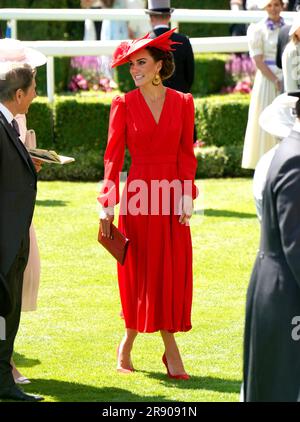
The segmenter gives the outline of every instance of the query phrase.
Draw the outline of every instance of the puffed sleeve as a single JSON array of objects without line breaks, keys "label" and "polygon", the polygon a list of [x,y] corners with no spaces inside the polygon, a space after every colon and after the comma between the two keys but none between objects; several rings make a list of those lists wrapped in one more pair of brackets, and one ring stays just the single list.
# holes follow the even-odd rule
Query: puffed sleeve
[{"label": "puffed sleeve", "polygon": [[300,215],[299,211],[300,207],[300,156],[295,156],[284,164],[281,170],[281,175],[274,185],[274,192],[277,198],[276,205],[282,246],[285,257],[289,267],[300,287]]},{"label": "puffed sleeve", "polygon": [[263,33],[261,24],[251,24],[248,29],[247,32],[247,36],[249,49],[250,57],[254,57],[258,55],[263,55],[264,53],[264,48]]},{"label": "puffed sleeve", "polygon": [[107,146],[104,157],[104,180],[98,200],[103,207],[112,207],[119,203],[119,174],[122,170],[124,159],[126,140],[126,112],[125,99],[119,96],[118,96],[113,99],[110,112],[108,136]]},{"label": "puffed sleeve", "polygon": [[192,196],[194,200],[198,194],[198,190],[194,183],[197,166],[197,160],[194,153],[193,143],[194,125],[195,115],[193,98],[191,94],[184,94],[183,119],[183,126],[181,140],[179,148],[178,157],[178,168],[179,178],[183,183],[184,191],[182,194]]}]

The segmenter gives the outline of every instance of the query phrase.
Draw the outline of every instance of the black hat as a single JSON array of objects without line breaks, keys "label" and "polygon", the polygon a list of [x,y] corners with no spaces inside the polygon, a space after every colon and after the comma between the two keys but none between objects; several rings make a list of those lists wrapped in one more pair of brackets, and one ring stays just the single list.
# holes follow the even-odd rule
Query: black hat
[{"label": "black hat", "polygon": [[156,15],[169,14],[173,13],[174,10],[175,9],[170,7],[170,0],[148,0],[148,9],[145,10],[146,13],[152,15]]}]

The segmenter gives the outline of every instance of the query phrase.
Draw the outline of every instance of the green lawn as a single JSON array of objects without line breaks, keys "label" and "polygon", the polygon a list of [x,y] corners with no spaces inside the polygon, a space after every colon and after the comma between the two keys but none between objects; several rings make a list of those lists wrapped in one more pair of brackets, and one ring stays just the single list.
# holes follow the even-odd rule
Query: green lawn
[{"label": "green lawn", "polygon": [[204,180],[198,183],[202,195],[196,205],[197,212],[192,221],[194,252],[194,281],[193,328],[190,332],[177,335],[187,371],[192,377],[189,382],[171,381],[167,379],[161,359],[163,347],[159,333],[138,336],[132,358],[137,372],[128,376],[116,373],[116,348],[123,334],[123,322],[119,316],[120,307],[115,262],[97,243],[98,220],[96,209],[97,183],[40,182],[35,218],[35,223],[42,261],[42,273],[37,312],[23,314],[16,345],[15,361],[22,372],[32,380],[32,385],[26,386],[25,391],[40,393],[50,401],[237,401],[241,382],[242,364],[242,347],[245,298],[250,273],[258,245],[259,226],[256,216],[252,198],[251,181],[239,179]]}]

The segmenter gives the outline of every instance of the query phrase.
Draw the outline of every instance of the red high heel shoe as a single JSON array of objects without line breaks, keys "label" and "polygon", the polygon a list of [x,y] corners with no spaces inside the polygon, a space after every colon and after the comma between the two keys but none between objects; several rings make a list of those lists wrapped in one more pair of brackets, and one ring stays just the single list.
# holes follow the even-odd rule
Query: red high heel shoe
[{"label": "red high heel shoe", "polygon": [[119,366],[119,351],[120,345],[118,345],[117,350],[117,371],[121,373],[128,374],[134,372],[134,369],[132,363],[131,364],[129,368],[126,368]]},{"label": "red high heel shoe", "polygon": [[189,380],[190,378],[191,377],[187,374],[186,373],[184,374],[173,375],[170,373],[167,361],[165,353],[164,353],[162,357],[162,361],[166,367],[167,371],[168,377],[172,379]]}]

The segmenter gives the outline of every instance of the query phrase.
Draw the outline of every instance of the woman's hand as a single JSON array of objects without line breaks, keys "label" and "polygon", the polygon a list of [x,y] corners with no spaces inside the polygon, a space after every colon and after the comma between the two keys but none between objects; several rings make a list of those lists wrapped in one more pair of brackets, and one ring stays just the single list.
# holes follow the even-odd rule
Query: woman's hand
[{"label": "woman's hand", "polygon": [[111,237],[111,224],[113,223],[114,219],[114,215],[113,210],[109,212],[107,210],[103,209],[102,210],[100,216],[101,231],[104,238],[105,237]]},{"label": "woman's hand", "polygon": [[184,195],[182,198],[182,211],[181,215],[179,219],[179,223],[187,225],[189,225],[189,221],[193,213],[193,201],[192,197],[188,196],[189,195]]},{"label": "woman's hand", "polygon": [[253,57],[253,58],[255,62],[257,69],[259,69],[266,78],[273,82],[278,92],[281,92],[282,88],[282,84],[281,80],[277,77],[276,76],[264,61],[264,56],[262,55],[257,55]]},{"label": "woman's hand", "polygon": [[280,79],[276,78],[274,82],[275,86],[277,91],[280,92],[282,91],[282,83]]}]

